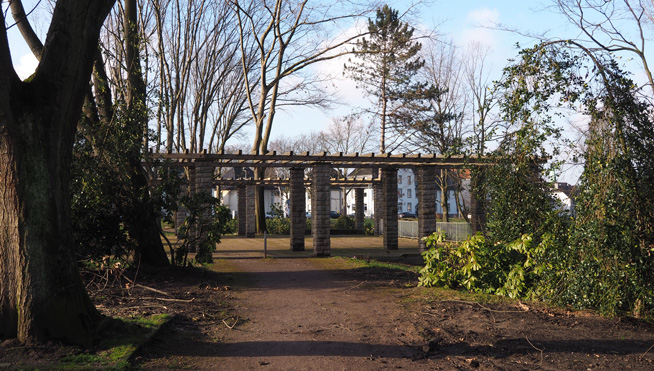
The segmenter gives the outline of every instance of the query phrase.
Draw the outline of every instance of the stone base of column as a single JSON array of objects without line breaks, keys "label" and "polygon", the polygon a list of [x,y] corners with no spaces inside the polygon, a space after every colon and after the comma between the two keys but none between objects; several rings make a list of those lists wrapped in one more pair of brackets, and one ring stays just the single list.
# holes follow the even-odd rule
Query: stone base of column
[{"label": "stone base of column", "polygon": [[424,238],[433,234],[436,230],[436,184],[435,169],[431,167],[419,167],[417,170],[417,189],[419,202],[418,209],[418,232],[419,248],[421,252],[426,251],[427,247]]},{"label": "stone base of column", "polygon": [[383,198],[384,208],[383,234],[384,248],[387,250],[398,250],[399,247],[398,242],[398,197],[397,174],[397,169],[391,169],[382,169]]},{"label": "stone base of column", "polygon": [[306,205],[304,181],[304,168],[290,168],[290,225],[290,247],[291,251],[304,251],[305,249],[306,212]]},{"label": "stone base of column", "polygon": [[312,191],[312,224],[313,246],[313,252],[315,257],[327,257],[331,256],[330,247],[330,186],[329,167],[325,165],[319,165],[314,167]]},{"label": "stone base of column", "polygon": [[254,238],[256,233],[255,203],[255,185],[246,185],[246,229],[245,238]]}]

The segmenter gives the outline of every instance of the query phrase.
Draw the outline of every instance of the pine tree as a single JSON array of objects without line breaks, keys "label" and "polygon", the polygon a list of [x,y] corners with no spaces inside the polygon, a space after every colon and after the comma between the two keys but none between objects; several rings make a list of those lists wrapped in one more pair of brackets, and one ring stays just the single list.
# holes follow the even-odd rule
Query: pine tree
[{"label": "pine tree", "polygon": [[[417,55],[423,46],[413,38],[414,29],[406,23],[400,21],[397,11],[385,5],[377,11],[376,20],[369,19],[368,27],[369,37],[360,39],[353,51],[358,59],[345,65],[345,73],[357,81],[357,87],[364,90],[366,94],[377,99],[377,110],[381,122],[380,133],[380,152],[384,153],[386,149],[386,128],[392,124],[398,106],[422,87],[414,82],[415,74],[424,66],[424,61]],[[396,116],[399,120],[401,115]]]}]

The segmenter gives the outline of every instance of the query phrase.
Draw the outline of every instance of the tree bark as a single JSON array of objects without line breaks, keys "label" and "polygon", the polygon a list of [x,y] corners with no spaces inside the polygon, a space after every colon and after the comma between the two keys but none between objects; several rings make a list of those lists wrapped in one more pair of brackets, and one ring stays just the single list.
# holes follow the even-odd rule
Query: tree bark
[{"label": "tree bark", "polygon": [[[131,238],[136,242],[135,262],[152,266],[164,266],[169,264],[160,236],[159,218],[154,211],[150,196],[147,177],[140,161],[139,153],[134,153],[129,159],[130,174],[129,178],[136,206],[131,209],[126,221],[126,227]],[[143,77],[139,55],[140,49],[140,38],[138,33],[137,0],[125,0],[124,17],[126,61],[128,79],[127,100],[127,109],[135,119],[132,124],[139,126],[143,143],[143,153],[147,154],[148,148],[147,126],[146,87]]]},{"label": "tree bark", "polygon": [[[75,132],[81,109],[101,26],[113,4],[113,0],[60,0],[56,3],[40,63],[30,82],[23,82],[18,79],[11,62],[6,32],[0,32],[0,184],[0,311],[0,338],[16,338],[24,344],[55,339],[75,344],[87,345],[91,343],[95,327],[102,317],[93,305],[83,285],[72,254],[73,247],[70,220],[69,173]],[[4,25],[4,14],[0,13],[0,19]]]}]

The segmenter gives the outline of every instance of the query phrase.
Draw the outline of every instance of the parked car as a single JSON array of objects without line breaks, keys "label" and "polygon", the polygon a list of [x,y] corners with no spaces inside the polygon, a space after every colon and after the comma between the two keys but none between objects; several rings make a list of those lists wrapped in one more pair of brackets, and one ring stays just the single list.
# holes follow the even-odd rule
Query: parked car
[{"label": "parked car", "polygon": [[398,218],[416,218],[416,215],[412,213],[408,212],[401,212],[399,213],[398,214]]},{"label": "parked car", "polygon": [[335,211],[330,211],[330,218],[335,219],[339,218],[340,217],[340,213],[339,213]]}]

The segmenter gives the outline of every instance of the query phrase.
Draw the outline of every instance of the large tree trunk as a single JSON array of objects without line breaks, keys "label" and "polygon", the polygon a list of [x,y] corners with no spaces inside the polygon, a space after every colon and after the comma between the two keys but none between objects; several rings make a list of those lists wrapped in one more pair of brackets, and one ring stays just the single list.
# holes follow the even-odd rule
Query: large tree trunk
[{"label": "large tree trunk", "polygon": [[149,195],[148,181],[144,171],[138,159],[131,159],[138,161],[131,164],[131,173],[129,179],[133,196],[132,199],[134,203],[131,207],[125,221],[125,226],[131,239],[135,242],[136,246],[134,257],[135,262],[140,265],[155,266],[164,266],[170,265],[160,236],[160,221]]},{"label": "large tree trunk", "polygon": [[78,344],[90,344],[94,325],[101,317],[91,302],[83,286],[72,253],[73,246],[70,227],[70,203],[68,188],[70,155],[61,153],[54,138],[48,140],[49,133],[41,124],[37,113],[21,113],[17,120],[20,127],[15,133],[3,131],[0,137],[0,181],[3,185],[3,194],[0,200],[0,301],[0,333],[3,338],[17,337],[24,342],[34,339],[59,339]]},{"label": "large tree trunk", "polygon": [[[57,339],[76,344],[88,345],[91,341],[97,322],[102,318],[91,302],[82,283],[73,257],[70,214],[69,173],[74,137],[101,25],[113,4],[113,0],[59,0],[56,4],[39,66],[30,83],[21,82],[13,69],[5,30],[0,33],[0,305],[0,338],[16,338],[25,343]],[[4,14],[0,13],[0,20],[4,24]]]}]

